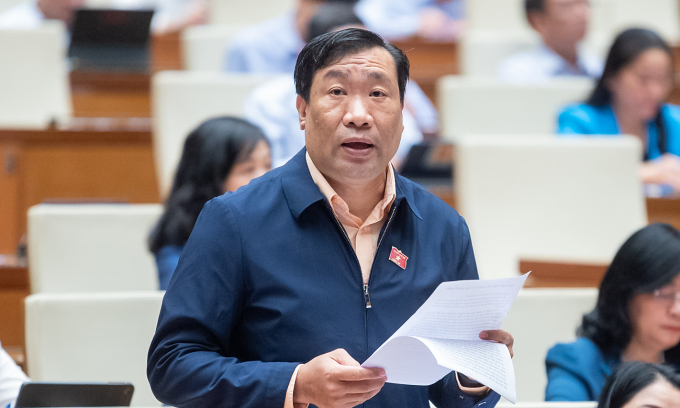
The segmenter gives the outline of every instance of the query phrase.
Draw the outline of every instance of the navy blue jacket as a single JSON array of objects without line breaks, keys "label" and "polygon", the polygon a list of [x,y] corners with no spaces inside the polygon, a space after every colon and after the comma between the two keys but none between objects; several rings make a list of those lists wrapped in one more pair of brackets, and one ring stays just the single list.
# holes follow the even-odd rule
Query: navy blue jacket
[{"label": "navy blue jacket", "polygon": [[[321,192],[310,177],[303,148],[291,161],[233,193],[216,198],[207,203],[198,219],[165,295],[156,332],[149,351],[147,373],[153,392],[160,401],[179,407],[252,407],[283,408],[286,389],[296,366],[338,348],[343,348],[358,362],[363,362],[420,307],[442,281],[478,278],[468,228],[463,219],[449,206],[422,188],[400,176],[396,176],[397,194],[388,219],[384,225],[368,285],[371,307],[367,308],[360,266],[354,251]],[[439,407],[471,407],[476,404],[491,408],[500,398],[494,391],[482,401],[461,393],[453,373],[429,387],[386,384],[379,394],[365,403],[364,407],[428,407],[428,397]],[[409,257],[405,271],[388,259],[393,245]]]}]

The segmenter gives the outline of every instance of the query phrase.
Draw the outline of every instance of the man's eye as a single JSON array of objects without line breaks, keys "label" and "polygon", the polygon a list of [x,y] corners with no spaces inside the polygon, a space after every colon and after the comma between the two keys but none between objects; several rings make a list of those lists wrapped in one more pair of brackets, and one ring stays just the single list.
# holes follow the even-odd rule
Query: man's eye
[{"label": "man's eye", "polygon": [[332,91],[331,89],[331,94],[337,96],[342,95],[342,90],[338,89],[333,89]]},{"label": "man's eye", "polygon": [[383,92],[379,91],[373,91],[370,95],[370,96],[375,97],[381,97],[385,95]]}]

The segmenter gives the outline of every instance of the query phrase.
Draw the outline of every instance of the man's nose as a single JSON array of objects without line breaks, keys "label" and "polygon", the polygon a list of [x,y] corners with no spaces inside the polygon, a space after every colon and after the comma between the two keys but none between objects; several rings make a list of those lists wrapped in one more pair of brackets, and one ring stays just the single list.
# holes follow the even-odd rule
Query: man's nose
[{"label": "man's nose", "polygon": [[347,109],[343,119],[344,125],[348,127],[371,127],[373,124],[373,119],[367,107],[367,101],[363,98],[358,96],[350,99],[347,104]]}]

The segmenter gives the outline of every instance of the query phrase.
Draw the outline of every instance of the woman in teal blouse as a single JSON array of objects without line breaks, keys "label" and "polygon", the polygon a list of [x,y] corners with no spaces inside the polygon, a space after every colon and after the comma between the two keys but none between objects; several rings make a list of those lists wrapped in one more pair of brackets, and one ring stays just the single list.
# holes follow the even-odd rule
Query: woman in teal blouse
[{"label": "woman in teal blouse", "polygon": [[558,133],[565,135],[612,135],[627,134],[639,137],[644,147],[644,162],[641,168],[641,177],[645,183],[670,185],[676,190],[680,190],[680,117],[680,107],[663,103],[672,90],[673,78],[673,55],[670,47],[657,33],[645,29],[627,29],[616,38],[609,52],[603,74],[590,97],[585,103],[566,106],[558,116]]},{"label": "woman in teal blouse", "polygon": [[651,224],[632,235],[617,252],[601,283],[596,308],[584,316],[578,332],[579,337],[575,342],[558,344],[549,350],[546,359],[548,382],[545,395],[546,401],[596,401],[608,378],[621,362],[632,361],[668,364],[680,369],[680,232],[666,224]]}]

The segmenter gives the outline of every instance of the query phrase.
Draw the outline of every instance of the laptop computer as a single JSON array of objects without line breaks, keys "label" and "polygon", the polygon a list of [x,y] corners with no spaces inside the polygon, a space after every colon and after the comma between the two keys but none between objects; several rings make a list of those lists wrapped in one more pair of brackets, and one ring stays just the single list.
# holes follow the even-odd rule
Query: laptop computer
[{"label": "laptop computer", "polygon": [[109,71],[148,72],[150,65],[150,26],[154,10],[77,9],[71,33],[71,40],[68,52],[74,70],[95,71]]},{"label": "laptop computer", "polygon": [[29,382],[22,385],[14,408],[70,407],[129,407],[135,387],[129,383],[61,383]]}]

